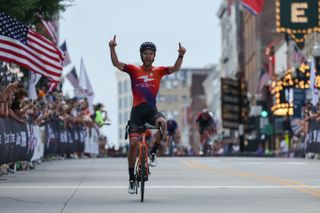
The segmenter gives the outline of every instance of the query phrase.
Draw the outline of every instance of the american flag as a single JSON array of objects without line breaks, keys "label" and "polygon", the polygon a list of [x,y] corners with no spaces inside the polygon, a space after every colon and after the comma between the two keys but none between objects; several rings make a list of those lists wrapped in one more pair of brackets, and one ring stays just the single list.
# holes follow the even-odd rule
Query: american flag
[{"label": "american flag", "polygon": [[268,84],[269,80],[271,80],[271,78],[268,72],[264,71],[263,70],[259,79],[259,84],[256,86],[258,86],[257,90],[258,88],[258,93],[262,93],[262,89]]},{"label": "american flag", "polygon": [[60,47],[61,50],[63,51],[64,55],[63,67],[65,67],[70,64],[71,64],[71,59],[70,59],[67,47],[66,41],[64,41],[64,42]]},{"label": "american flag", "polygon": [[46,31],[52,39],[52,40],[56,45],[58,41],[58,34],[54,26],[53,22],[44,20],[44,19],[40,17],[42,23]]},{"label": "american flag", "polygon": [[83,97],[89,97],[94,96],[93,88],[88,76],[86,69],[84,65],[83,59],[81,59],[80,69],[79,86]]},{"label": "american flag", "polygon": [[79,82],[75,67],[73,67],[73,69],[65,76],[70,82],[74,88],[78,88],[79,86]]},{"label": "american flag", "polygon": [[51,81],[49,81],[48,84],[48,91],[51,92],[55,91],[58,86],[59,82]]},{"label": "american flag", "polygon": [[292,58],[293,62],[296,66],[300,66],[301,63],[306,63],[307,61],[307,60],[304,53],[301,50],[293,40],[291,43],[293,46],[293,51]]},{"label": "american flag", "polygon": [[265,1],[266,0],[242,0],[244,8],[245,7],[250,12],[254,15],[258,15],[261,11],[262,12]]},{"label": "american flag", "polygon": [[54,43],[50,41],[40,34],[30,29],[13,18],[7,15],[3,12],[0,12],[0,60],[12,62],[49,78],[54,81],[58,82],[62,73],[63,53],[56,47]]},{"label": "american flag", "polygon": [[80,97],[87,97],[89,105],[89,109],[90,113],[93,113],[93,106],[94,92],[90,81],[85,67],[84,64],[83,59],[81,59],[80,69],[79,84],[79,90],[77,95]]}]

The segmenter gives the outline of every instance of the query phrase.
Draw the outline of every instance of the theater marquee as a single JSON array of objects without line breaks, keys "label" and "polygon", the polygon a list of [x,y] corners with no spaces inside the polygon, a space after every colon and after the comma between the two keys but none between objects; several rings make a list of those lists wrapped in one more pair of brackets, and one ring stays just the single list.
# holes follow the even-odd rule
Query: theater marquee
[{"label": "theater marquee", "polygon": [[312,32],[320,32],[320,0],[276,0],[276,22],[277,32],[284,32],[289,34],[293,40],[294,40],[298,43],[304,42],[306,35]]}]

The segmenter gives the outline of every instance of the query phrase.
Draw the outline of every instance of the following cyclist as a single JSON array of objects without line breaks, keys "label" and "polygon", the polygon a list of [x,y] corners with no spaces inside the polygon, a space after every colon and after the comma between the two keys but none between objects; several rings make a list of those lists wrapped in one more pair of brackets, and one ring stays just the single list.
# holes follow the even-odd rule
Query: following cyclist
[{"label": "following cyclist", "polygon": [[212,117],[207,109],[203,109],[202,112],[199,113],[196,120],[196,127],[198,130],[200,135],[200,139],[201,147],[200,154],[203,154],[203,149],[206,144],[205,144],[209,139],[216,131],[216,124],[214,120],[213,115]]},{"label": "following cyclist", "polygon": [[[156,55],[156,46],[151,42],[145,42],[140,45],[140,56],[143,64],[139,66],[124,63],[119,61],[115,50],[116,44],[116,35],[114,38],[109,42],[112,64],[121,71],[128,73],[130,77],[133,97],[133,105],[130,116],[129,125],[129,139],[130,145],[128,153],[129,184],[128,190],[129,194],[135,194],[134,169],[138,144],[140,140],[141,131],[138,127],[142,126],[147,123],[161,128],[165,137],[166,127],[166,118],[157,110],[156,103],[156,97],[159,89],[161,77],[176,72],[180,69],[186,49],[179,43],[178,56],[174,65],[169,67],[162,66],[160,67],[156,67],[152,66]],[[155,167],[157,163],[156,158],[156,152],[161,140],[159,132],[155,135],[155,143],[150,153],[150,166]]]},{"label": "following cyclist", "polygon": [[[168,120],[167,121],[167,134],[165,140],[166,138],[166,147],[169,148],[170,151],[169,152],[170,155],[174,155],[174,152],[173,147],[178,148],[180,139],[180,135],[177,122],[175,120],[171,119],[170,119]],[[172,141],[172,138],[174,140]]]}]

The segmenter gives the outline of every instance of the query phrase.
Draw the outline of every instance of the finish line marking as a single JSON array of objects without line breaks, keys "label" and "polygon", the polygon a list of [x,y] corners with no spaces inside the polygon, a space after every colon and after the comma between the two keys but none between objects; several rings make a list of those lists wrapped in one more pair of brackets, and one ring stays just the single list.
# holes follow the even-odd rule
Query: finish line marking
[{"label": "finish line marking", "polygon": [[[320,186],[281,186],[271,185],[269,186],[146,186],[147,189],[301,189],[320,189]],[[126,186],[74,186],[0,186],[0,189],[77,189],[75,188],[82,189],[100,189],[104,190],[121,189],[125,189],[128,187]]]}]

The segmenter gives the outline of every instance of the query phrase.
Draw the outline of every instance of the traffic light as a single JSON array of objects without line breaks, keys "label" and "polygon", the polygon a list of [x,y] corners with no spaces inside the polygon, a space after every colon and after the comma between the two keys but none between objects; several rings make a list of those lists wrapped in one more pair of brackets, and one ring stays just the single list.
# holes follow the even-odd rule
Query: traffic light
[{"label": "traffic light", "polygon": [[260,114],[262,118],[264,118],[268,117],[268,112],[266,110],[262,110]]}]

